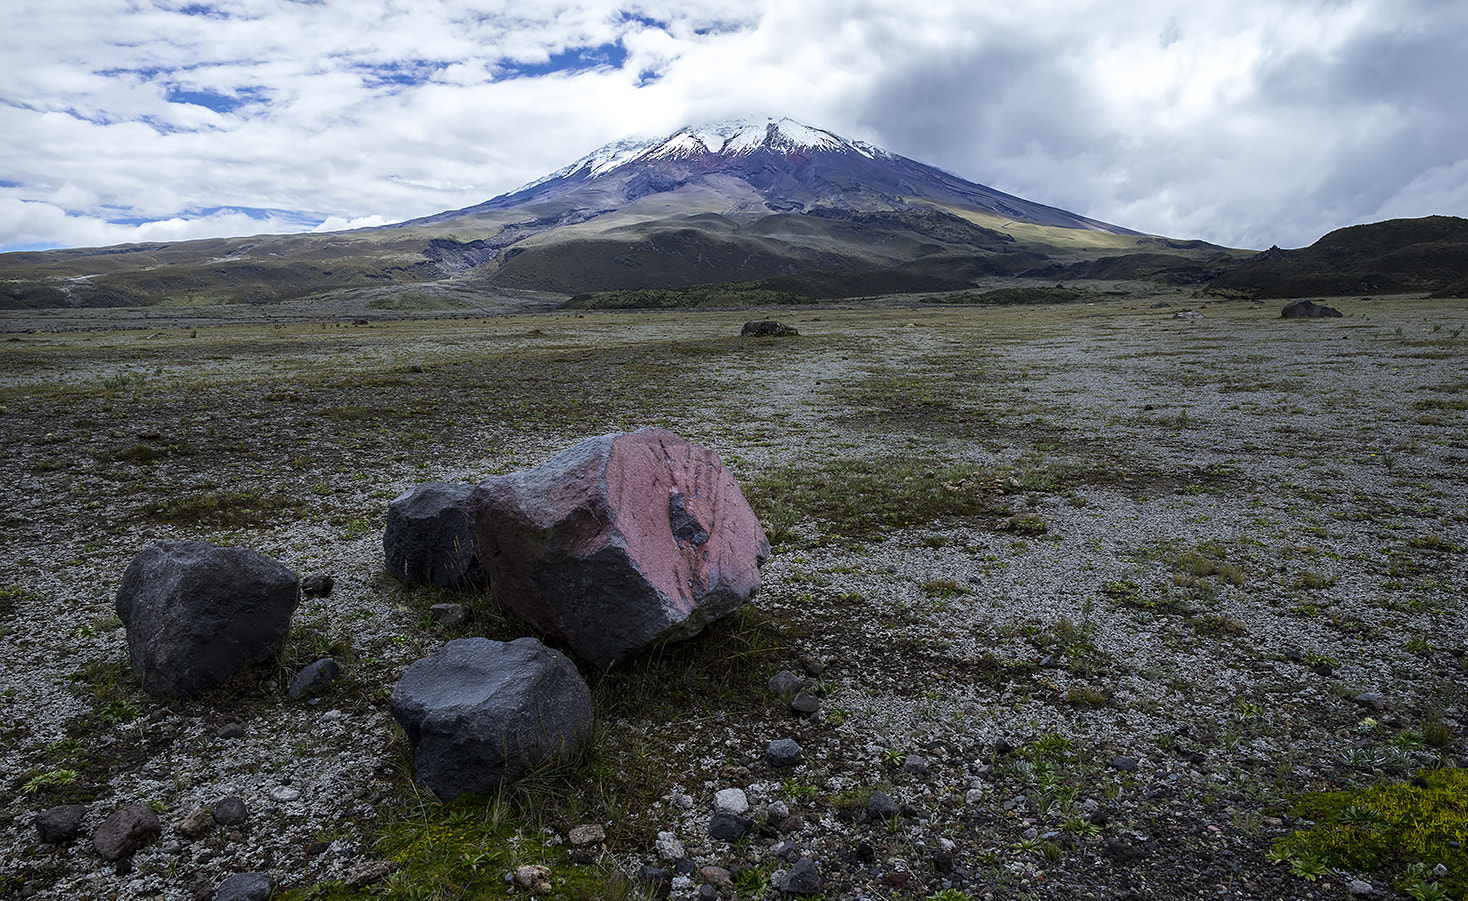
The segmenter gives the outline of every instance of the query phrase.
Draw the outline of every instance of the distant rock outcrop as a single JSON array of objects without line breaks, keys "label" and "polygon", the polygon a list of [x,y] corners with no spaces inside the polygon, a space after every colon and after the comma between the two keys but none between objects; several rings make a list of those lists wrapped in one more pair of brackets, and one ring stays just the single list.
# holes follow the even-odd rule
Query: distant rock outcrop
[{"label": "distant rock outcrop", "polygon": [[605,668],[654,643],[696,635],[705,625],[752,599],[760,583],[759,566],[770,552],[767,537],[734,479],[714,453],[660,428],[590,438],[531,470],[489,478],[475,489],[469,503],[478,552],[497,600],[540,629],[563,640],[579,654]]},{"label": "distant rock outcrop", "polygon": [[795,328],[787,324],[773,320],[753,320],[745,323],[741,330],[741,336],[748,337],[779,337],[798,336],[800,332]]},{"label": "distant rock outcrop", "polygon": [[125,627],[133,671],[146,691],[165,697],[192,696],[222,684],[249,665],[280,652],[300,597],[298,575],[280,563],[250,549],[217,546],[201,541],[161,541],[141,551],[126,569],[116,598],[116,610]]},{"label": "distant rock outcrop", "polygon": [[425,483],[405,492],[390,503],[383,538],[384,552],[388,573],[406,585],[428,584],[441,588],[451,588],[482,577],[483,571],[475,554],[473,532],[465,505],[473,489],[473,485],[442,483]]},{"label": "distant rock outcrop", "polygon": [[1342,317],[1342,312],[1330,306],[1315,303],[1307,299],[1301,299],[1292,302],[1282,309],[1280,318],[1323,318]]},{"label": "distant rock outcrop", "polygon": [[438,653],[411,664],[397,685],[391,698],[391,713],[407,734],[412,749],[416,776],[441,799],[450,802],[464,792],[486,793],[540,765],[575,758],[592,734],[593,714],[589,688],[566,656],[529,637],[506,643],[471,637],[448,642]]}]

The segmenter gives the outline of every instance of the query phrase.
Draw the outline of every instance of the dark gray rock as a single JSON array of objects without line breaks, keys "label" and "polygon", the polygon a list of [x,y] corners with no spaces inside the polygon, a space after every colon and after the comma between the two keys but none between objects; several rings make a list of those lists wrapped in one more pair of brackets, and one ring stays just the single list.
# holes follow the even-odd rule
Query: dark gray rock
[{"label": "dark gray rock", "polygon": [[800,674],[790,670],[782,670],[769,679],[768,687],[771,692],[782,697],[791,697],[799,690],[805,680]]},{"label": "dark gray rock", "polygon": [[437,653],[412,664],[398,683],[391,698],[391,714],[408,734],[418,778],[443,801],[452,801],[464,792],[487,793],[541,764],[574,759],[591,736],[593,717],[589,688],[566,656],[529,637],[503,643],[477,637],[450,641]]},{"label": "dark gray rock", "polygon": [[250,549],[217,547],[200,541],[161,541],[141,551],[127,567],[116,597],[116,610],[125,627],[133,671],[145,690],[164,697],[189,697],[222,684],[248,666],[280,652],[300,597],[297,574],[278,562]]},{"label": "dark gray rock", "polygon": [[869,819],[878,820],[889,820],[897,816],[900,812],[900,808],[896,801],[884,792],[879,790],[873,792],[868,801],[865,810]]},{"label": "dark gray rock", "polygon": [[1135,758],[1127,756],[1116,756],[1110,763],[1111,768],[1121,772],[1134,772],[1138,769],[1139,761]]},{"label": "dark gray rock", "polygon": [[156,813],[145,804],[133,804],[116,811],[105,820],[93,834],[93,845],[98,854],[108,861],[116,861],[129,856],[158,837],[162,830],[161,822]]},{"label": "dark gray rock", "polygon": [[320,693],[340,676],[341,668],[333,658],[323,658],[303,668],[296,674],[288,688],[288,697],[292,700],[297,700]]},{"label": "dark gray rock", "polygon": [[753,825],[753,821],[745,817],[730,813],[719,813],[712,818],[708,827],[709,836],[717,840],[728,842],[735,842],[744,836]]},{"label": "dark gray rock", "polygon": [[820,699],[814,694],[804,691],[799,691],[790,703],[790,709],[798,715],[808,717],[816,713],[820,707]]},{"label": "dark gray rock", "polygon": [[426,584],[441,588],[452,588],[481,579],[483,571],[475,551],[474,534],[466,506],[473,489],[472,485],[441,483],[426,483],[409,490],[392,501],[389,506],[383,540],[387,571],[405,585]]},{"label": "dark gray rock", "polygon": [[81,834],[83,822],[87,811],[85,805],[64,805],[50,808],[37,814],[34,823],[41,842],[55,844],[71,841]]},{"label": "dark gray rock", "polygon": [[745,323],[741,330],[741,337],[789,337],[798,336],[799,332],[796,328],[785,323],[773,320],[753,320]]},{"label": "dark gray rock", "polygon": [[273,891],[274,886],[268,874],[263,872],[252,872],[233,875],[216,888],[213,901],[268,901]]},{"label": "dark gray rock", "polygon": [[301,578],[301,590],[304,595],[316,597],[327,597],[334,588],[334,579],[328,574],[313,574]]},{"label": "dark gray rock", "polygon": [[531,470],[489,478],[476,487],[468,504],[478,551],[497,599],[534,626],[563,640],[582,656],[604,668],[650,646],[692,636],[752,598],[760,584],[759,566],[769,554],[769,541],[733,477],[711,450],[689,443],[661,428],[589,438]]},{"label": "dark gray rock", "polygon": [[910,775],[921,776],[929,775],[930,769],[926,759],[918,755],[907,755],[902,762],[902,770]]},{"label": "dark gray rock", "polygon": [[781,892],[788,894],[803,895],[812,895],[820,893],[822,884],[820,869],[812,857],[803,857],[786,872],[777,886]]},{"label": "dark gray rock", "polygon": [[1315,303],[1310,300],[1301,299],[1292,302],[1284,307],[1281,312],[1281,318],[1323,318],[1342,317],[1342,313],[1338,310],[1329,306]]},{"label": "dark gray rock", "polygon": [[775,740],[769,744],[765,753],[766,763],[773,768],[786,768],[797,765],[803,757],[803,751],[800,745],[793,740],[788,738]]},{"label": "dark gray rock", "polygon": [[430,606],[430,615],[434,623],[441,626],[449,627],[461,624],[467,619],[467,611],[464,605],[457,603],[441,603]]},{"label": "dark gray rock", "polygon": [[221,826],[236,826],[244,824],[248,817],[248,808],[243,799],[237,796],[227,796],[216,801],[212,806],[214,821]]}]

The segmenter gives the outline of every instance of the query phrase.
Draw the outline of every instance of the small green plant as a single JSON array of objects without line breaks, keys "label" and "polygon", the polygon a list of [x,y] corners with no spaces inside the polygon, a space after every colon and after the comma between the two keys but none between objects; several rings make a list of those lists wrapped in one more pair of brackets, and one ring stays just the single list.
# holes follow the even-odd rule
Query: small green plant
[{"label": "small green plant", "polygon": [[966,586],[952,579],[941,579],[927,581],[920,587],[927,597],[938,599],[948,599],[970,592]]},{"label": "small green plant", "polygon": [[78,779],[79,773],[72,769],[63,768],[48,771],[38,774],[25,783],[21,791],[26,794],[32,794],[47,789],[71,785]]},{"label": "small green plant", "polygon": [[1299,576],[1294,583],[1296,588],[1307,590],[1319,590],[1329,587],[1335,583],[1336,579],[1313,571],[1306,571]]},{"label": "small green plant", "polygon": [[1001,526],[1001,530],[1021,535],[1036,536],[1046,534],[1049,529],[1048,521],[1041,515],[1034,513],[1022,513],[1011,517]]},{"label": "small green plant", "polygon": [[1461,843],[1468,834],[1468,808],[1461,800],[1468,795],[1468,769],[1451,768],[1422,772],[1411,781],[1372,786],[1358,790],[1307,794],[1296,803],[1293,814],[1314,824],[1278,840],[1272,849],[1281,858],[1318,860],[1323,866],[1357,870],[1377,870],[1399,868],[1396,883],[1405,890],[1409,884],[1426,882],[1423,872],[1405,868],[1403,862],[1414,861],[1444,866],[1438,881],[1451,896],[1468,892],[1468,858],[1461,852]]},{"label": "small green plant", "polygon": [[1291,861],[1291,871],[1294,875],[1312,882],[1321,876],[1329,874],[1331,868],[1324,860],[1309,854],[1302,854]]}]

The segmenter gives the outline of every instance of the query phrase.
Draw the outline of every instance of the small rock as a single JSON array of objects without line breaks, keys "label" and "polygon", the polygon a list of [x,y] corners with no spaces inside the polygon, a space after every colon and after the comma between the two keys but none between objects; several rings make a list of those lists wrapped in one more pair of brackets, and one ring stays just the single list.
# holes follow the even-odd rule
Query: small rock
[{"label": "small rock", "polygon": [[726,887],[732,885],[732,877],[729,871],[722,867],[711,865],[699,869],[699,875],[707,883],[715,886]]},{"label": "small rock", "polygon": [[1300,649],[1296,647],[1290,647],[1285,649],[1284,654],[1285,659],[1292,662],[1303,662],[1306,658],[1304,652]]},{"label": "small rock", "polygon": [[1121,772],[1125,772],[1129,773],[1134,772],[1138,769],[1139,761],[1135,758],[1127,756],[1116,756],[1110,763],[1111,768]]},{"label": "small rock", "polygon": [[287,803],[299,800],[302,792],[290,786],[282,785],[272,788],[269,792],[269,797],[273,800],[282,803]]},{"label": "small rock", "polygon": [[779,822],[776,829],[783,834],[796,833],[804,829],[805,823],[804,818],[796,813],[786,817]]},{"label": "small rock", "polygon": [[765,809],[765,813],[767,821],[772,822],[777,822],[788,816],[790,812],[787,804],[782,801],[776,801],[767,805]]},{"label": "small rock", "polygon": [[191,840],[201,838],[214,828],[215,823],[213,810],[208,807],[199,807],[176,824],[177,831]]},{"label": "small rock", "polygon": [[600,824],[588,824],[572,828],[569,834],[569,841],[574,846],[581,846],[597,844],[605,841],[606,837],[605,830]]},{"label": "small rock", "polygon": [[1203,313],[1191,309],[1186,311],[1180,311],[1173,314],[1172,318],[1179,320],[1201,320],[1205,318]]},{"label": "small rock", "polygon": [[356,865],[348,873],[344,880],[345,887],[349,889],[361,889],[380,881],[390,875],[398,869],[399,865],[395,862],[378,860],[380,861],[367,861]]},{"label": "small rock", "polygon": [[994,743],[994,756],[1003,756],[1009,754],[1014,750],[1014,746],[1010,744],[1007,740],[1000,738]]},{"label": "small rock", "polygon": [[815,714],[820,709],[820,699],[807,691],[799,691],[790,702],[790,709],[799,715],[808,717]]},{"label": "small rock", "polygon": [[727,842],[733,842],[743,837],[753,825],[752,821],[739,815],[727,813],[721,813],[714,816],[710,822],[708,829],[708,835],[712,838]]},{"label": "small rock", "polygon": [[875,820],[889,820],[897,816],[901,810],[899,806],[890,796],[879,790],[873,792],[868,801],[865,810],[868,818]]},{"label": "small rock", "polygon": [[801,762],[803,751],[800,745],[792,739],[779,739],[770,742],[765,753],[766,762],[770,767],[778,769],[791,767]]},{"label": "small rock", "polygon": [[809,895],[817,894],[821,891],[822,881],[818,865],[811,857],[803,857],[791,867],[779,881],[777,888],[786,894]]},{"label": "small rock", "polygon": [[902,770],[910,775],[921,776],[929,775],[930,771],[927,761],[923,757],[916,755],[907,755],[904,759],[902,765]]},{"label": "small rock", "polygon": [[965,795],[965,804],[972,806],[976,806],[982,803],[987,793],[982,789],[976,788],[968,790]]},{"label": "small rock", "polygon": [[699,886],[695,892],[694,896],[697,901],[718,901],[720,894],[719,888],[712,884],[706,883]]},{"label": "small rock", "polygon": [[430,616],[435,624],[446,627],[451,627],[463,623],[467,618],[466,608],[460,603],[440,603],[430,606]]},{"label": "small rock", "polygon": [[83,822],[87,811],[84,805],[64,805],[50,808],[37,814],[34,823],[41,842],[52,844],[57,844],[71,841],[81,834]]},{"label": "small rock", "polygon": [[300,670],[293,679],[288,689],[288,697],[292,700],[299,700],[305,697],[318,694],[338,678],[341,671],[339,664],[332,658],[327,657],[316,661]]},{"label": "small rock", "polygon": [[672,862],[681,859],[687,855],[684,845],[674,832],[659,832],[654,846],[656,851],[661,859]]},{"label": "small rock", "polygon": [[1369,895],[1374,893],[1374,888],[1370,883],[1360,879],[1351,879],[1346,886],[1351,895]]},{"label": "small rock", "polygon": [[248,816],[248,808],[244,801],[237,796],[227,796],[215,802],[212,807],[214,821],[221,826],[238,826],[244,824]]},{"label": "small rock", "polygon": [[1104,857],[1117,863],[1126,863],[1144,856],[1144,852],[1139,848],[1124,840],[1118,838],[1107,842],[1101,851]]},{"label": "small rock", "polygon": [[1332,307],[1321,304],[1317,304],[1307,299],[1299,299],[1287,305],[1282,309],[1280,318],[1327,318],[1342,317],[1343,313]]},{"label": "small rock", "polygon": [[551,872],[549,868],[541,865],[523,865],[514,870],[514,882],[523,887],[528,888],[535,892],[543,893],[551,891],[552,887],[550,881]]},{"label": "small rock", "polygon": [[108,861],[115,861],[129,856],[161,835],[162,827],[158,815],[145,804],[134,804],[123,808],[110,815],[93,834],[93,844],[98,854]]},{"label": "small rock", "polygon": [[771,692],[782,697],[792,697],[803,684],[804,680],[800,674],[790,670],[782,670],[774,675],[768,682],[768,687]]},{"label": "small rock", "polygon": [[245,732],[243,724],[238,722],[231,722],[220,727],[217,733],[218,737],[222,739],[233,740],[244,737]]},{"label": "small rock", "polygon": [[716,793],[714,799],[714,812],[721,814],[732,814],[739,817],[749,811],[749,803],[745,792],[738,788],[728,788]]},{"label": "small rock", "polygon": [[1281,818],[1270,816],[1265,816],[1261,819],[1264,825],[1274,828],[1279,828],[1283,826],[1284,822]]},{"label": "small rock", "polygon": [[251,872],[231,876],[215,889],[214,901],[268,901],[274,888],[272,881],[267,873],[259,872]]},{"label": "small rock", "polygon": [[1380,712],[1385,710],[1387,705],[1384,696],[1379,693],[1364,693],[1353,698],[1354,703],[1362,707],[1375,712]]},{"label": "small rock", "polygon": [[308,596],[325,597],[329,595],[334,587],[334,579],[328,574],[312,574],[302,578],[300,583],[302,593]]}]

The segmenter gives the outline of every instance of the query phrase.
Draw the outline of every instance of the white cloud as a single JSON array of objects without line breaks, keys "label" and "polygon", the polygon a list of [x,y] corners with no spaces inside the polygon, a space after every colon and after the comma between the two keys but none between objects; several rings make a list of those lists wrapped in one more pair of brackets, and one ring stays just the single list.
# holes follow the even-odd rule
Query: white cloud
[{"label": "white cloud", "polygon": [[[182,0],[70,0],[11,14],[0,40],[0,249],[49,243],[81,246],[162,233],[201,236],[210,230],[400,220],[476,203],[550,172],[607,141],[733,114],[786,115],[883,146],[1012,193],[1141,230],[1247,246],[1302,245],[1333,228],[1385,215],[1468,214],[1461,185],[1468,133],[1457,95],[1468,76],[1468,5],[1430,0],[1240,0],[1230,5],[1048,0],[1015,5],[879,0],[585,2],[322,0],[220,0],[209,15],[189,15]],[[294,211],[268,220],[211,211],[223,207]],[[585,51],[588,59],[558,71],[534,74]]]}]

